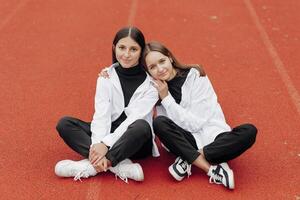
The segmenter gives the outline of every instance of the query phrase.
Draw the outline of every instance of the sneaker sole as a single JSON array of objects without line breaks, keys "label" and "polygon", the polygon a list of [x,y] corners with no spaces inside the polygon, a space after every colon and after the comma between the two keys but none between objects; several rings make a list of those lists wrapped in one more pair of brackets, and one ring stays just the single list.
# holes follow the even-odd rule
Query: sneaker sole
[{"label": "sneaker sole", "polygon": [[178,176],[178,174],[174,171],[173,166],[172,164],[171,167],[170,165],[168,169],[170,174],[178,181],[182,181],[184,178],[185,177]]},{"label": "sneaker sole", "polygon": [[234,178],[234,174],[232,170],[231,170],[227,164],[223,165],[225,164],[221,164],[223,168],[227,171],[229,178],[229,184],[228,188],[230,189],[234,189],[235,187]]}]

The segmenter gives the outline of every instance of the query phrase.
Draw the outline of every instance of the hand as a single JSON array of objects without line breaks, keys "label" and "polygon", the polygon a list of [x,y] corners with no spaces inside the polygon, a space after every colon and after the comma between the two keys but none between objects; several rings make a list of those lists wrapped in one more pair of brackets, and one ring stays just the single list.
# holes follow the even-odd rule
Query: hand
[{"label": "hand", "polygon": [[154,86],[157,90],[159,94],[161,100],[163,100],[168,94],[168,86],[166,81],[158,80],[154,80],[155,83]]},{"label": "hand", "polygon": [[93,165],[93,166],[98,173],[100,172],[104,172],[102,171],[106,172],[108,167],[109,161],[106,157],[103,157],[102,159]]},{"label": "hand", "polygon": [[108,147],[103,143],[96,143],[98,144],[93,144],[90,149],[89,156],[89,160],[91,163],[93,165],[99,162],[106,154],[108,150]]},{"label": "hand", "polygon": [[106,68],[102,69],[102,71],[97,75],[100,77],[106,78],[110,78],[108,72],[107,73],[108,69],[109,68]]}]

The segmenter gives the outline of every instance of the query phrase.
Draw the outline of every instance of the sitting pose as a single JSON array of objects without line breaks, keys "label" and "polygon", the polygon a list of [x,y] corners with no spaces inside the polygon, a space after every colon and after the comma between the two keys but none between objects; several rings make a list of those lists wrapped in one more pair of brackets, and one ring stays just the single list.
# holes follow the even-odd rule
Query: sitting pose
[{"label": "sitting pose", "polygon": [[146,70],[154,79],[154,84],[158,91],[160,100],[157,104],[157,116],[153,122],[154,133],[158,136],[164,147],[177,156],[176,160],[169,168],[169,172],[176,180],[180,181],[186,176],[191,175],[191,164],[205,171],[209,177],[209,183],[221,184],[230,189],[234,189],[234,174],[226,162],[239,156],[254,144],[256,137],[257,130],[255,126],[251,124],[244,124],[231,129],[226,122],[221,108],[209,79],[206,75],[202,67],[198,65],[182,65],[167,48],[158,42],[151,42],[146,45],[142,57],[142,62]]},{"label": "sitting pose", "polygon": [[144,175],[141,166],[137,163],[132,163],[131,159],[141,159],[150,155],[159,156],[158,150],[154,140],[154,135],[151,128],[152,122],[152,109],[158,99],[158,94],[156,90],[150,82],[150,77],[145,71],[140,63],[141,58],[141,54],[145,46],[144,36],[140,30],[134,27],[126,27],[117,32],[113,41],[112,49],[113,65],[106,69],[111,79],[98,78],[97,83],[95,99],[95,112],[91,123],[86,122],[72,117],[64,117],[60,119],[57,125],[57,131],[67,145],[86,159],[80,161],[64,160],[57,163],[55,167],[55,172],[57,176],[64,177],[72,177],[76,180],[89,177],[109,170],[126,182],[128,178],[138,181],[144,180]]}]

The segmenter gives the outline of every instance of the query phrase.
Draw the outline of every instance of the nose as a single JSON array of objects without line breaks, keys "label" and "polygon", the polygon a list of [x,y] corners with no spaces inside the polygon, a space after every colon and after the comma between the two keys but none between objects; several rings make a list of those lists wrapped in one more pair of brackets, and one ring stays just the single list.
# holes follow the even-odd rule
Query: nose
[{"label": "nose", "polygon": [[125,57],[129,57],[130,55],[130,54],[129,50],[126,50],[124,54]]},{"label": "nose", "polygon": [[163,71],[163,67],[159,65],[157,67],[159,72],[162,72]]}]

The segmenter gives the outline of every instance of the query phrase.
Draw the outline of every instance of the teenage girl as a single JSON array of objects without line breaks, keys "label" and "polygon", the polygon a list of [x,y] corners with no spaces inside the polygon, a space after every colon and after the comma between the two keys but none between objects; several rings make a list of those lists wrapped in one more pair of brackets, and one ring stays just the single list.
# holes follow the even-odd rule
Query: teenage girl
[{"label": "teenage girl", "polygon": [[69,147],[84,157],[81,161],[64,160],[57,163],[55,167],[55,172],[57,176],[64,177],[72,177],[76,180],[89,177],[109,170],[127,182],[127,177],[137,181],[141,181],[145,178],[141,166],[137,163],[132,163],[131,159],[141,159],[150,155],[157,156],[159,155],[157,147],[155,143],[151,127],[152,123],[152,109],[158,99],[158,95],[156,90],[150,83],[150,77],[145,71],[141,64],[141,54],[145,46],[145,41],[143,33],[138,29],[134,27],[125,27],[117,32],[113,41],[112,48],[112,56],[113,64],[107,68],[107,72],[111,78],[107,79],[99,77],[97,81],[95,100],[95,112],[91,122],[87,122],[71,117],[64,117],[60,119],[56,127],[60,136]]},{"label": "teenage girl", "polygon": [[223,184],[226,188],[234,189],[234,176],[232,171],[226,162],[239,156],[254,144],[256,137],[257,130],[255,126],[251,124],[244,124],[231,129],[225,120],[222,110],[210,81],[202,67],[195,65],[187,65],[181,64],[169,50],[163,44],[156,42],[151,42],[146,45],[143,53],[142,62],[146,69],[154,79],[154,84],[159,94],[160,100],[157,107],[157,113],[158,117],[155,118],[153,124],[154,131],[164,146],[177,157],[174,163],[169,167],[169,171],[176,180],[180,181],[186,176],[191,175],[191,164],[205,171],[209,178],[210,183]]}]

